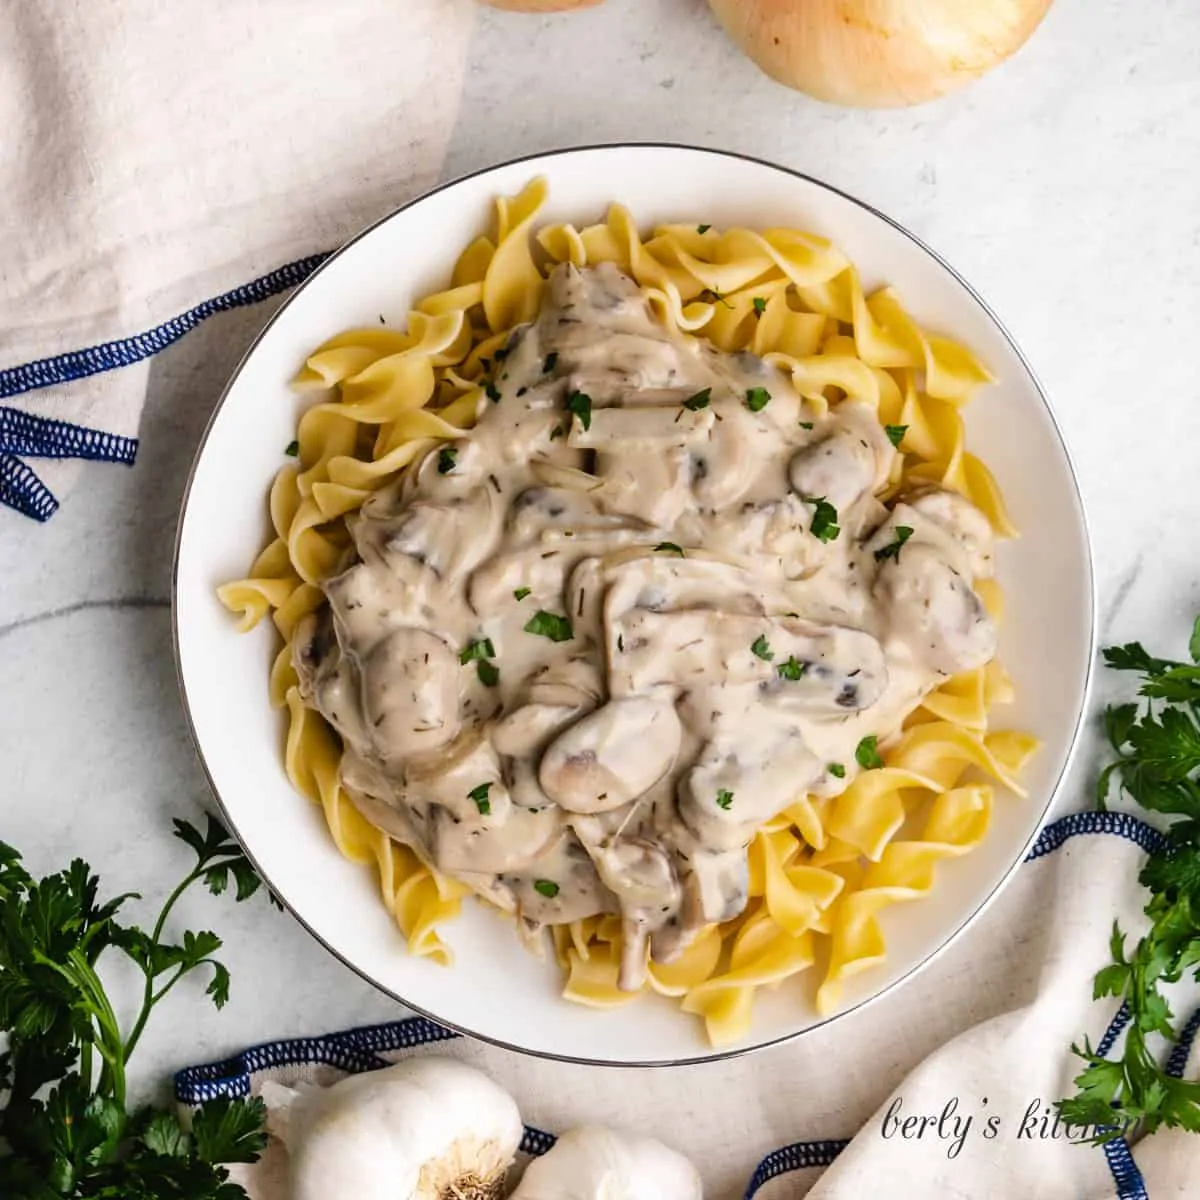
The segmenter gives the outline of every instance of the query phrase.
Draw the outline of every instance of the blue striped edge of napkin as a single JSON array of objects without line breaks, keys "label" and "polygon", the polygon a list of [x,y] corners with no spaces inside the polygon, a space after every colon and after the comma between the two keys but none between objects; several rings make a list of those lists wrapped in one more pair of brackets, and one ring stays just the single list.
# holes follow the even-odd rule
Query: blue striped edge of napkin
[{"label": "blue striped edge of napkin", "polygon": [[[394,1022],[348,1030],[315,1037],[272,1042],[254,1046],[227,1060],[182,1069],[174,1078],[176,1099],[183,1105],[199,1105],[218,1097],[236,1097],[251,1094],[253,1074],[275,1068],[313,1064],[330,1066],[354,1074],[389,1066],[378,1052],[421,1047],[460,1036],[421,1016]],[[1117,836],[1133,842],[1149,853],[1165,848],[1164,834],[1127,813],[1089,811],[1065,816],[1044,827],[1024,862],[1045,858],[1076,837],[1094,835]],[[751,1200],[769,1181],[798,1170],[828,1167],[849,1142],[848,1138],[796,1142],[772,1151],[759,1162],[747,1186],[744,1200]],[[1115,1183],[1117,1200],[1150,1200],[1142,1177],[1125,1139],[1117,1139],[1102,1148]],[[1200,1007],[1185,1024],[1167,1062],[1166,1072],[1178,1078],[1183,1074],[1194,1041],[1200,1028]],[[1131,1018],[1124,1003],[1115,1015],[1097,1046],[1097,1054],[1107,1055]],[[521,1149],[530,1155],[542,1155],[555,1143],[555,1135],[527,1126]]]},{"label": "blue striped edge of napkin", "polygon": [[[255,304],[304,282],[331,254],[324,251],[296,261],[198,305],[143,333],[0,370],[0,400],[136,364],[161,352],[212,315]],[[6,406],[0,406],[0,502],[38,521],[47,521],[58,508],[58,501],[32,469],[18,457],[77,458],[133,465],[138,445],[136,438],[123,437],[72,423],[40,417]]]}]

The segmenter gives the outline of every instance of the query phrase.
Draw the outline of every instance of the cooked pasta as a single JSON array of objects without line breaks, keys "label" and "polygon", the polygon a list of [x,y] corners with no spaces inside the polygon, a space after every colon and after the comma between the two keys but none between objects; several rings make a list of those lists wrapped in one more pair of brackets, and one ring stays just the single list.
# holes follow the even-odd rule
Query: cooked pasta
[{"label": "cooked pasta", "polygon": [[[931,485],[966,498],[1001,538],[1015,534],[999,490],[987,467],[966,448],[961,408],[991,376],[968,349],[917,326],[890,287],[867,294],[853,265],[821,237],[790,229],[749,230],[666,224],[644,239],[629,211],[615,204],[600,225],[534,227],[547,187],[539,178],[516,196],[497,199],[495,230],[467,246],[452,270],[447,288],[416,303],[405,332],[368,328],[340,333],[312,352],[294,382],[315,397],[297,427],[298,461],[281,468],[269,493],[274,536],[242,579],[220,587],[219,597],[248,630],[270,613],[283,643],[269,675],[270,701],[288,714],[284,764],[294,788],[320,806],[337,850],[377,873],[382,897],[413,952],[449,964],[452,954],[437,932],[474,889],[437,869],[420,843],[375,820],[370,804],[352,802],[344,770],[342,738],[304,697],[293,644],[324,603],[323,583],[344,565],[353,547],[345,519],[463,437],[496,397],[498,371],[515,329],[538,319],[556,263],[594,270],[607,263],[637,283],[657,320],[678,338],[700,337],[727,354],[748,352],[790,381],[811,423],[863,405],[897,448],[875,492],[888,505]],[[746,1037],[758,988],[796,987],[811,975],[818,1011],[836,1010],[846,981],[882,962],[887,953],[878,914],[889,905],[925,897],[934,886],[937,863],[970,852],[986,835],[996,785],[1020,796],[1019,772],[1037,744],[1026,734],[990,728],[990,711],[1012,699],[1012,684],[994,659],[921,689],[892,736],[870,744],[844,787],[805,788],[761,823],[750,845],[745,904],[735,917],[701,927],[670,962],[648,958],[638,983],[701,1018],[714,1045]],[[611,911],[551,926],[567,999],[596,1008],[628,1003],[629,925]],[[975,578],[975,592],[995,621],[1004,602],[995,580]],[[544,467],[559,485],[587,488],[589,477],[570,467]],[[905,537],[874,556],[898,555]]]}]

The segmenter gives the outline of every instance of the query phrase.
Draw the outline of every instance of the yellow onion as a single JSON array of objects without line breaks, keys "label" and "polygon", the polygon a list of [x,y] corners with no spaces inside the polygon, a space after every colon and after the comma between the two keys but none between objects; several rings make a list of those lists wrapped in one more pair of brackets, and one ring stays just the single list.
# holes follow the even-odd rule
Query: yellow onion
[{"label": "yellow onion", "polygon": [[547,13],[566,12],[591,7],[603,2],[603,0],[483,0],[484,3],[500,10],[528,13]]},{"label": "yellow onion", "polygon": [[894,107],[932,100],[974,80],[1013,54],[1032,34],[1053,0],[709,0],[710,6],[731,37],[766,73],[780,82],[830,103],[864,107]]}]

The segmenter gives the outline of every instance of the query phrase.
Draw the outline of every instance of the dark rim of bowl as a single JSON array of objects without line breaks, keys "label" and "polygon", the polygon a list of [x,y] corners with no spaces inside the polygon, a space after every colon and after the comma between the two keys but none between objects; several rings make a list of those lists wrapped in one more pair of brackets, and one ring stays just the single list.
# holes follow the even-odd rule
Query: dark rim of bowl
[{"label": "dark rim of bowl", "polygon": [[189,732],[207,782],[223,818],[268,888],[272,885],[242,837],[216,786],[197,735],[182,669],[178,620],[178,573],[184,526],[195,475],[212,430],[234,384],[262,339],[302,291],[311,286],[336,259],[379,227],[410,208],[464,182],[521,164],[579,155],[634,149],[676,151],[740,160],[791,176],[844,199],[899,232],[949,274],[984,312],[1015,354],[1041,401],[1056,436],[1071,480],[1084,541],[1089,603],[1088,659],[1074,725],[1060,772],[1047,794],[1046,802],[1018,856],[983,900],[936,949],[932,950],[901,975],[876,992],[801,1029],[758,1042],[687,1057],[629,1061],[563,1054],[513,1044],[500,1037],[456,1024],[418,1006],[372,977],[316,932],[285,897],[272,891],[293,917],[329,953],[366,982],[414,1012],[455,1032],[515,1053],[572,1064],[634,1069],[639,1068],[685,1066],[728,1060],[796,1040],[881,1000],[927,968],[964,934],[1013,878],[1036,840],[1076,756],[1092,689],[1097,615],[1093,556],[1087,519],[1075,465],[1043,385],[1010,332],[977,290],[928,244],[892,218],[853,195],[802,172],[744,153],[669,142],[603,143],[528,154],[470,172],[422,193],[367,226],[332,253],[285,301],[254,338],[228,380],[207,423],[188,474],[176,532],[171,579],[172,642],[177,677]]}]

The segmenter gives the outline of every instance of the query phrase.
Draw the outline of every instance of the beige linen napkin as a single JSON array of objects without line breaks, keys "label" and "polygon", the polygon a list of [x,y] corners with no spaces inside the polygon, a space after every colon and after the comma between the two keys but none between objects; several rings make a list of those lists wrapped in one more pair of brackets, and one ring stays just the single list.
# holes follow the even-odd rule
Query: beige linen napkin
[{"label": "beige linen napkin", "polygon": [[[176,1091],[183,1102],[259,1088],[264,1080],[330,1082],[348,1070],[414,1053],[448,1054],[480,1066],[512,1091],[528,1124],[551,1133],[598,1121],[654,1135],[690,1156],[702,1172],[709,1200],[794,1200],[1007,1200],[1014,1197],[1059,1200],[1173,1200],[1198,1194],[1200,1136],[1169,1132],[1104,1152],[1053,1122],[1049,1104],[1067,1093],[1080,1065],[1068,1048],[1086,1034],[1095,1043],[1120,1030],[1112,1002],[1092,1002],[1091,976],[1108,961],[1108,939],[1114,916],[1136,936],[1146,896],[1135,879],[1153,831],[1127,815],[1091,813],[1062,818],[1041,835],[1036,858],[1022,866],[1012,884],[966,936],[917,978],[874,1005],[786,1046],[719,1063],[671,1070],[613,1070],[543,1062],[456,1037],[413,1049],[404,1044],[428,1033],[425,1024],[388,1026],[307,1042],[260,1047],[230,1062],[180,1073]],[[263,1162],[242,1174],[256,1200],[286,1200],[286,1161],[275,1144]],[[1182,996],[1175,1010],[1187,1015],[1195,1001]]]},{"label": "beige linen napkin", "polygon": [[[137,446],[88,439],[72,430],[78,425],[135,438],[148,368],[96,374],[103,365],[141,362],[216,308],[252,301],[297,283],[315,264],[311,256],[332,249],[352,233],[437,181],[462,93],[473,0],[395,0],[359,4],[312,0],[209,0],[189,5],[146,0],[17,0],[0,6],[0,421],[0,493],[15,469],[3,446],[27,446],[21,458],[54,492],[67,482],[74,468],[38,457],[39,439],[51,438],[49,450],[129,461]],[[70,423],[67,437],[43,419]]]}]

